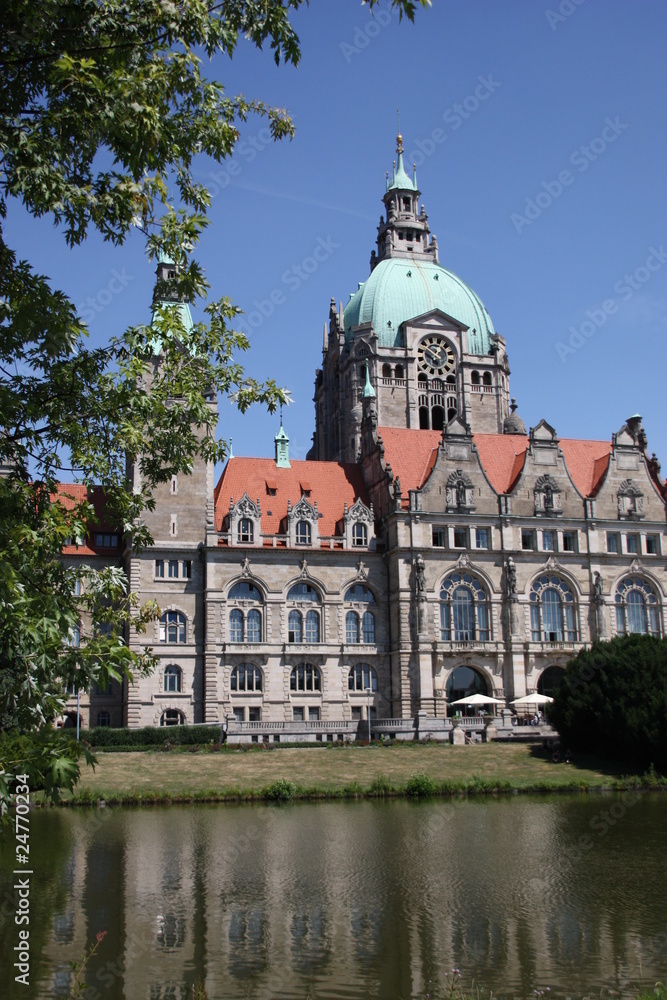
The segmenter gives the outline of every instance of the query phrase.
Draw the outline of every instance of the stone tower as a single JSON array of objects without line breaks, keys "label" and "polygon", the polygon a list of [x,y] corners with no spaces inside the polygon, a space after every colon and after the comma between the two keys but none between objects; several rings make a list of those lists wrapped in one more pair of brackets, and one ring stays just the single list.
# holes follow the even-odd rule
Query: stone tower
[{"label": "stone tower", "polygon": [[361,398],[365,382],[366,363],[377,399],[378,423],[387,426],[441,431],[453,418],[461,418],[474,433],[503,433],[505,421],[510,414],[509,368],[504,339],[495,332],[490,316],[476,293],[439,262],[437,238],[430,231],[428,216],[420,197],[415,168],[411,178],[404,168],[402,137],[399,133],[392,176],[387,175],[384,202],[385,214],[380,216],[376,246],[370,257],[370,275],[351,296],[345,308],[331,300],[329,323],[325,329],[322,367],[315,376],[316,432],[310,458],[355,462],[360,452],[362,411]]}]

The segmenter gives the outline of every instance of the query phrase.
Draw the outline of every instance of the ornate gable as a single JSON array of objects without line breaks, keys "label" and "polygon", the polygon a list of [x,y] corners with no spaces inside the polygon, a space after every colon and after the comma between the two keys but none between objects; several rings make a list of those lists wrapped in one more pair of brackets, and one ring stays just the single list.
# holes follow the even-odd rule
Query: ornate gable
[{"label": "ornate gable", "polygon": [[346,548],[375,548],[374,524],[375,520],[373,506],[367,507],[359,497],[349,510],[345,507],[343,522],[344,543]]},{"label": "ornate gable", "polygon": [[235,505],[233,497],[230,497],[229,517],[229,544],[233,546],[257,546],[262,544],[261,525],[261,508],[259,499],[254,503],[246,492]]}]

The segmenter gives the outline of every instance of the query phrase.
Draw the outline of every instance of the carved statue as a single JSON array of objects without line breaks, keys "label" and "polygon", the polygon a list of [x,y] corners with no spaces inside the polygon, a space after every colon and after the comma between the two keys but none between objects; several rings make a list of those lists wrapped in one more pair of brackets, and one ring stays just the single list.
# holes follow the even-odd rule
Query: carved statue
[{"label": "carved statue", "polygon": [[393,495],[395,500],[400,500],[402,493],[400,479],[398,476],[394,479],[393,488]]},{"label": "carved statue", "polygon": [[426,591],[425,568],[423,557],[419,554],[414,561],[415,594],[419,598],[424,596]]},{"label": "carved statue", "polygon": [[544,503],[546,511],[552,511],[554,504],[553,490],[550,484],[547,483],[544,490]]},{"label": "carved statue", "polygon": [[464,481],[461,479],[459,479],[456,485],[456,499],[458,507],[466,507],[466,489]]},{"label": "carved statue", "polygon": [[596,571],[594,575],[594,597],[596,601],[602,601],[603,597],[603,580],[599,571]]},{"label": "carved statue", "polygon": [[509,596],[513,596],[517,594],[517,588],[516,567],[513,559],[511,556],[507,559],[506,566],[507,589]]}]

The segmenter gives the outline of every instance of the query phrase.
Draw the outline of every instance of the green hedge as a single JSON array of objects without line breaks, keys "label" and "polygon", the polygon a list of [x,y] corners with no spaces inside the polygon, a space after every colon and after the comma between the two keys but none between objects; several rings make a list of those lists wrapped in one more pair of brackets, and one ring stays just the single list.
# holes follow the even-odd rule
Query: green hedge
[{"label": "green hedge", "polygon": [[183,726],[127,728],[96,727],[89,730],[81,730],[79,738],[94,747],[102,748],[160,746],[167,742],[173,745],[198,745],[210,743],[219,743],[221,739],[221,726],[214,726],[198,725],[194,726]]}]

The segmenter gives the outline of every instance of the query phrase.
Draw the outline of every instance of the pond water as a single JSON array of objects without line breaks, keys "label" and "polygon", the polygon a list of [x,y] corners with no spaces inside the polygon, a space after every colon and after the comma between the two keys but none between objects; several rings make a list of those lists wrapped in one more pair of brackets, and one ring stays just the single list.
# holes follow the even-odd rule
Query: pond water
[{"label": "pond water", "polygon": [[205,982],[210,998],[420,998],[441,996],[454,968],[460,969],[466,987],[474,981],[500,997],[533,997],[539,989],[558,999],[613,989],[623,995],[667,977],[667,796],[626,794],[417,802],[408,801],[240,806],[31,811],[30,989],[14,983],[15,908],[13,843],[7,844],[0,858],[1,996],[67,997],[72,967],[101,931],[107,932],[86,971],[86,1000],[156,1000],[191,997],[195,977]]}]

